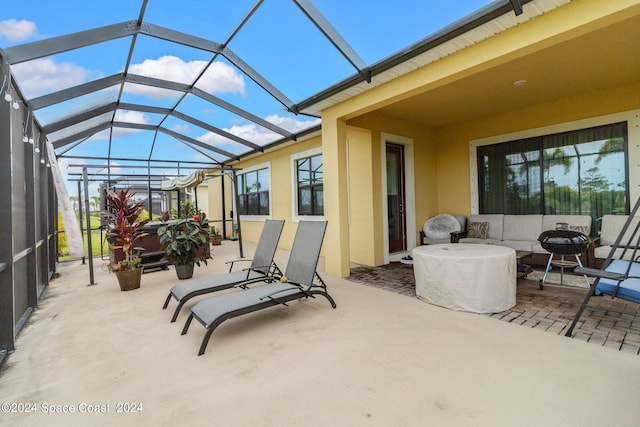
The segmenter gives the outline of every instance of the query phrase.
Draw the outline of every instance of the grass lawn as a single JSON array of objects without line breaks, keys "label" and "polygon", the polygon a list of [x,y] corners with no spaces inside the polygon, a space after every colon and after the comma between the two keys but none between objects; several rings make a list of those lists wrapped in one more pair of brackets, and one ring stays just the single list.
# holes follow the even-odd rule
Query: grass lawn
[{"label": "grass lawn", "polygon": [[[100,229],[101,222],[99,212],[91,212],[90,217],[91,225],[90,223],[91,233],[92,253],[94,257],[98,257],[102,254],[108,257],[108,252],[109,246],[105,238],[106,231]],[[83,238],[85,254],[88,254],[88,246],[86,229],[85,216],[83,216]],[[59,260],[61,262],[74,260],[75,258],[67,254],[61,254]],[[154,214],[154,219],[158,218],[160,217]],[[102,252],[100,251],[102,246]]]},{"label": "grass lawn", "polygon": [[[108,256],[108,244],[105,239],[105,230],[100,230],[100,218],[98,212],[93,212],[90,214],[91,224],[91,233],[92,253],[94,257],[99,257],[103,253]],[[83,216],[83,241],[86,255],[88,253],[88,247],[85,218]],[[73,260],[75,258],[69,255],[65,255],[61,254],[59,260],[61,262]],[[103,249],[101,253],[101,245]]]}]

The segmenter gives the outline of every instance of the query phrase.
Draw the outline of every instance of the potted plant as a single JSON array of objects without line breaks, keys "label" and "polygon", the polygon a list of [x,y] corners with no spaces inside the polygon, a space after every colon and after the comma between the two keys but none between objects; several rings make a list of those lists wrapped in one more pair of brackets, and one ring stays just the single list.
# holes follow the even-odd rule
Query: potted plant
[{"label": "potted plant", "polygon": [[178,278],[183,279],[191,278],[193,274],[194,265],[200,266],[201,261],[207,265],[207,259],[211,259],[209,248],[210,236],[206,222],[206,218],[204,213],[190,217],[169,220],[169,213],[165,213],[162,219],[163,223],[157,231],[160,244],[170,262],[174,264]]},{"label": "potted plant", "polygon": [[127,188],[117,192],[109,190],[106,191],[105,196],[108,202],[109,209],[101,214],[107,224],[107,230],[106,237],[110,244],[111,249],[116,250],[121,248],[124,258],[119,261],[110,260],[109,270],[115,273],[122,291],[134,290],[140,287],[141,276],[142,272],[141,259],[133,254],[135,242],[148,233],[142,232],[142,228],[149,220],[138,220],[144,208],[144,202],[135,202],[133,198],[134,194]]},{"label": "potted plant", "polygon": [[221,231],[214,226],[210,226],[210,234],[211,244],[214,245],[221,245],[222,239],[220,232]]}]

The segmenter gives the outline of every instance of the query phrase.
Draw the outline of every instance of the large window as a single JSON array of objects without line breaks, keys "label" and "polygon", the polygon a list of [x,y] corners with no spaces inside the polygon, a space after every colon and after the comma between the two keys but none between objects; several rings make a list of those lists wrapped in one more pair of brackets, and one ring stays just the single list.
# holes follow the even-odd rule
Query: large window
[{"label": "large window", "polygon": [[300,158],[296,160],[297,196],[297,215],[317,215],[322,216],[324,212],[323,181],[323,159],[321,154]]},{"label": "large window", "polygon": [[537,213],[550,214],[590,214],[594,220],[608,213],[629,213],[627,166],[627,127],[625,122],[592,128],[478,147],[478,173],[480,196],[480,213],[529,214]]},{"label": "large window", "polygon": [[246,172],[237,176],[239,203],[238,210],[241,215],[254,215],[267,216],[270,212],[270,205],[269,201],[270,191],[270,184],[269,169],[266,167],[255,170]]}]

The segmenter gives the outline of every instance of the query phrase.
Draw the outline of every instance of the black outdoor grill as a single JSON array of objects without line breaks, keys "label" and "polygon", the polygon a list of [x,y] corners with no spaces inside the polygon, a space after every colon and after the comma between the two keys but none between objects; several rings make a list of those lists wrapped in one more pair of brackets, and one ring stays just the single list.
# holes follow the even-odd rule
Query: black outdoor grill
[{"label": "black outdoor grill", "polygon": [[[549,272],[553,266],[560,267],[561,275],[560,283],[563,284],[564,272],[564,268],[574,268],[582,265],[579,257],[587,248],[590,241],[589,237],[580,232],[563,228],[552,230],[548,230],[541,233],[538,239],[542,247],[550,253],[549,259],[542,279],[540,280],[539,287],[542,291],[546,279]],[[575,256],[575,261],[565,260],[566,255]],[[560,255],[561,259],[554,261],[554,255]],[[590,284],[585,276],[588,285]]]}]

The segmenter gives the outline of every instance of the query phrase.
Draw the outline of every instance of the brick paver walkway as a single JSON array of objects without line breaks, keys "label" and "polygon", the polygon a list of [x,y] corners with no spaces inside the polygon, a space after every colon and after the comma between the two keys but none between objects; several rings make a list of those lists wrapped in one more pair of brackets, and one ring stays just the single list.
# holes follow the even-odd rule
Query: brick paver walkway
[{"label": "brick paver walkway", "polygon": [[[557,334],[564,335],[586,294],[586,289],[546,284],[544,290],[539,290],[537,281],[523,279],[519,279],[515,307],[506,311],[489,315],[493,318]],[[574,338],[610,348],[635,354],[640,354],[640,305],[619,299],[613,299],[607,296],[593,297],[590,301],[590,305],[596,305],[602,309],[587,308],[574,330]],[[352,269],[349,280],[409,296],[415,298],[415,282],[412,266],[399,263],[392,263],[386,266],[378,267],[359,266]],[[606,309],[613,309],[638,314],[621,314]]]}]

